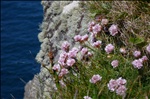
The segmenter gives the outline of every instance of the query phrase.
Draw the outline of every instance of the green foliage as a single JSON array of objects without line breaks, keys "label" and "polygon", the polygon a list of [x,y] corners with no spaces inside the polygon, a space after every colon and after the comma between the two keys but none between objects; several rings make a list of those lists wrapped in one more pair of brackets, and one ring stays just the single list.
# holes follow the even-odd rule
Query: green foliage
[{"label": "green foliage", "polygon": [[147,46],[147,44],[142,37],[130,37],[129,41],[133,44],[136,45],[140,45],[138,46],[144,47],[146,44]]},{"label": "green foliage", "polygon": [[[55,94],[53,94],[53,99],[83,99],[84,96],[89,96],[93,99],[143,99],[146,97],[150,96],[150,73],[149,62],[144,62],[142,69],[137,69],[133,67],[132,62],[135,59],[132,54],[133,49],[137,49],[141,51],[143,55],[147,55],[144,50],[145,46],[149,43],[148,27],[146,25],[144,28],[142,24],[147,23],[148,14],[149,10],[148,11],[149,3],[144,2],[122,2],[114,1],[110,2],[104,1],[90,1],[85,3],[89,9],[91,18],[93,18],[97,15],[101,14],[104,18],[108,18],[110,23],[107,25],[116,23],[119,27],[119,31],[120,35],[113,37],[107,34],[103,30],[101,33],[97,38],[97,39],[102,41],[102,44],[100,48],[95,48],[88,43],[83,43],[82,46],[88,48],[90,52],[94,53],[92,57],[86,57],[88,60],[80,58],[80,54],[77,58],[76,62],[73,66],[69,68],[69,74],[68,74],[61,78],[59,78],[57,72],[50,72],[55,79],[56,87],[57,85],[57,90]],[[110,79],[116,79],[118,78],[121,77],[127,80],[127,84],[126,85],[127,89],[125,97],[120,96],[115,93],[108,90],[107,84],[109,83]],[[104,49],[107,44],[112,43],[115,47],[114,53],[107,54]],[[89,80],[96,74],[102,75],[102,80],[94,84],[90,83]],[[119,61],[119,66],[115,68],[111,67],[111,63],[114,59]],[[126,54],[121,54],[119,50],[122,46],[123,48],[128,49]],[[61,79],[66,85],[64,88],[59,82]],[[144,14],[139,15],[139,12],[143,12]],[[123,3],[129,7],[123,6],[122,7]],[[131,10],[128,9],[131,8]]]},{"label": "green foliage", "polygon": [[[103,50],[101,50],[97,48],[93,48],[92,46],[88,45],[83,45],[87,47],[88,47],[90,51],[94,52],[94,56],[89,59],[89,61],[82,60],[78,60],[74,66],[69,69],[70,71],[70,73],[64,76],[63,80],[66,85],[66,87],[61,87],[61,85],[60,84],[56,82],[58,90],[56,96],[62,97],[65,99],[83,99],[84,96],[87,95],[92,97],[92,99],[122,99],[122,97],[117,95],[113,92],[110,92],[108,89],[107,85],[110,79],[116,79],[120,77],[122,77],[126,79],[127,81],[127,88],[128,88],[127,92],[126,99],[130,99],[136,97],[145,97],[144,95],[148,92],[150,87],[149,85],[149,81],[150,81],[148,76],[147,75],[146,80],[142,81],[142,75],[140,75],[138,69],[133,68],[131,62],[133,59],[133,57],[131,56],[124,56],[120,53],[118,52],[119,48],[116,47],[114,53],[110,54],[108,54]],[[89,81],[94,74],[98,74],[102,76],[102,80],[99,82],[95,84],[90,83]],[[119,66],[115,68],[114,69],[111,65],[111,61],[113,60],[115,59],[119,60]],[[147,71],[143,71],[144,73]],[[57,74],[54,75],[57,76]],[[146,66],[148,65],[143,65]]]}]

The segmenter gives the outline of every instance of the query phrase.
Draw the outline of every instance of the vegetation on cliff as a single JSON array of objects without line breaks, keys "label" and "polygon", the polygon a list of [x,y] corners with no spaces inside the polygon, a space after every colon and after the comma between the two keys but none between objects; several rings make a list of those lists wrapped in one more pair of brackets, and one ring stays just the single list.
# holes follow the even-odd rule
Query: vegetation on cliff
[{"label": "vegetation on cliff", "polygon": [[[61,47],[62,51],[59,57],[58,62],[52,64],[52,68],[47,68],[49,72],[53,75],[53,80],[56,85],[56,90],[51,93],[54,93],[51,98],[56,99],[117,99],[129,99],[133,98],[137,99],[148,99],[150,95],[150,48],[150,8],[150,2],[136,1],[87,1],[83,3],[90,12],[89,16],[94,20],[88,24],[88,33],[84,35],[76,35],[73,41],[78,42],[79,46],[70,48],[71,44],[67,41],[63,42]],[[51,60],[51,52],[49,55]]]}]

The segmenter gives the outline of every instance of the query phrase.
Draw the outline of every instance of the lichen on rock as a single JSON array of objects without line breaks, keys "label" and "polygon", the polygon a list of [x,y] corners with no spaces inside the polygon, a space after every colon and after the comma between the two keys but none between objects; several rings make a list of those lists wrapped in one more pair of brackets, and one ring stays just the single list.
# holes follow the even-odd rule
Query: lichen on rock
[{"label": "lichen on rock", "polygon": [[[52,51],[55,57],[54,58],[54,63],[58,61],[55,61],[58,59],[60,51],[60,47],[63,41],[67,40],[67,41],[71,43],[71,48],[79,44],[73,41],[73,37],[78,34],[83,35],[87,33],[87,25],[90,20],[90,19],[87,15],[87,11],[83,9],[83,6],[80,6],[80,2],[70,1],[42,1],[41,3],[43,6],[44,16],[43,21],[41,27],[42,31],[39,33],[38,38],[41,43],[41,48],[39,52],[36,57],[37,63],[38,61],[41,65],[40,73],[34,76],[33,80],[29,81],[25,87],[25,90],[24,99],[44,99],[47,97],[51,98],[52,92],[56,90],[56,88],[51,76],[47,69],[45,69],[42,65],[46,66],[47,68],[51,68],[51,66],[48,55],[49,51],[53,50]],[[75,6],[66,11],[65,10],[68,6],[74,4],[75,4]]]}]

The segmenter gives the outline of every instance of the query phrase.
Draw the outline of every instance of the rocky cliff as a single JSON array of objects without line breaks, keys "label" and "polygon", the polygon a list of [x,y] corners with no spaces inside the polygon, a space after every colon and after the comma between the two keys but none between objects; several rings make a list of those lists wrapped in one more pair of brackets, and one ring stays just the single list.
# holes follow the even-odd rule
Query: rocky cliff
[{"label": "rocky cliff", "polygon": [[59,56],[60,51],[60,47],[63,41],[69,41],[71,44],[71,48],[79,44],[73,41],[73,37],[78,34],[83,35],[87,33],[87,25],[90,20],[89,16],[87,15],[88,13],[81,1],[41,1],[41,3],[43,6],[44,14],[44,18],[41,27],[40,27],[42,31],[40,32],[38,36],[39,40],[41,43],[41,48],[39,52],[36,57],[37,63],[38,61],[41,65],[40,73],[34,76],[33,80],[29,81],[25,87],[24,99],[50,99],[52,92],[56,90],[56,88],[51,76],[47,69],[42,66],[44,66],[48,68],[51,68],[51,63],[49,55],[49,52],[52,52],[54,57],[53,62],[56,63]]}]

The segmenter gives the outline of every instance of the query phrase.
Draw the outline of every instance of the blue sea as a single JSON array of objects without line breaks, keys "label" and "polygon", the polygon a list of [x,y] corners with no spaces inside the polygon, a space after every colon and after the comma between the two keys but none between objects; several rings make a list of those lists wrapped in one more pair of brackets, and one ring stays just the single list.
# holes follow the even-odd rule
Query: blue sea
[{"label": "blue sea", "polygon": [[41,4],[41,1],[1,1],[1,97],[0,99],[23,99],[24,95],[24,88],[26,84],[29,80],[32,80],[35,74],[39,73],[40,69],[40,64],[37,63],[35,59],[37,53],[39,52],[40,48],[40,43],[37,36],[40,31],[38,26],[42,23],[43,17],[43,8]]}]

